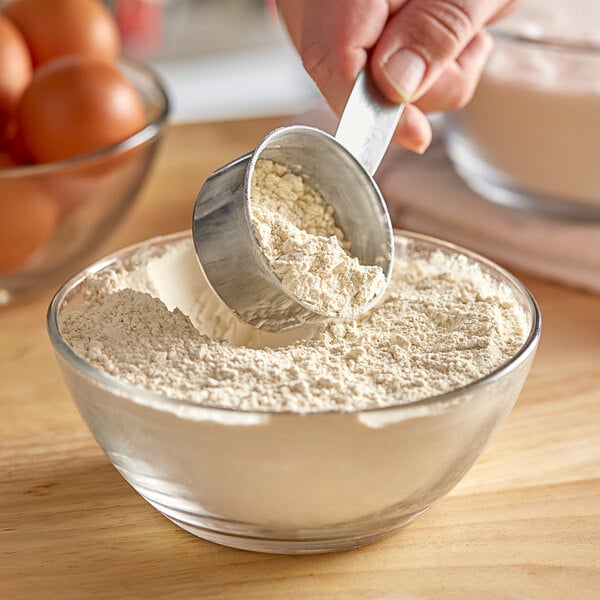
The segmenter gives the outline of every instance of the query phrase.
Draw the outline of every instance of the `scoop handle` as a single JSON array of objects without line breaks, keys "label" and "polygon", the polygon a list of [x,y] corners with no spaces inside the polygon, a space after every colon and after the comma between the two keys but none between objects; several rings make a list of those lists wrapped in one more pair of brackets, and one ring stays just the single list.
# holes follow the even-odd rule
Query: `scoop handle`
[{"label": "scoop handle", "polygon": [[390,143],[398,123],[404,111],[405,104],[393,104],[385,100],[378,91],[365,70],[359,72],[347,101],[335,134],[336,140],[346,148],[361,164],[369,174],[373,175],[379,166]]}]

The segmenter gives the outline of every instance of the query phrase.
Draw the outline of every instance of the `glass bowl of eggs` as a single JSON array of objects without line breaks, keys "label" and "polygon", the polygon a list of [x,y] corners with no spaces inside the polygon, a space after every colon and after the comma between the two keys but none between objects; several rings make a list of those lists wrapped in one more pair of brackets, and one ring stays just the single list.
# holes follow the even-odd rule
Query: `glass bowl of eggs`
[{"label": "glass bowl of eggs", "polygon": [[[14,0],[0,11],[0,305],[8,303],[23,293],[53,282],[75,270],[90,252],[106,238],[132,203],[147,174],[164,131],[169,111],[169,101],[163,85],[151,70],[144,66],[118,58],[118,31],[110,13],[101,3],[91,0],[80,3],[57,3],[49,15],[40,14],[36,6],[46,13],[45,3],[38,0]],[[68,36],[69,21],[77,25],[79,31],[104,29],[105,36]],[[46,36],[57,30],[56,39],[40,45],[40,26]],[[52,25],[52,19],[61,19],[61,28]],[[89,39],[95,39],[96,47],[90,47]],[[8,61],[6,70],[1,66],[5,57]],[[69,14],[76,9],[80,14]]]}]

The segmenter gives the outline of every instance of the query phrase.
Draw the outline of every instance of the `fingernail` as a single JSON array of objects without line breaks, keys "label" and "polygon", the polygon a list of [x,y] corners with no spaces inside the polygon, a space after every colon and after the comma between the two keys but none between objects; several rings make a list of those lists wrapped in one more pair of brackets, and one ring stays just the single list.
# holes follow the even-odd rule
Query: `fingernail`
[{"label": "fingernail", "polygon": [[431,142],[423,141],[413,147],[412,150],[415,154],[423,155],[429,147]]},{"label": "fingernail", "polygon": [[419,55],[408,49],[404,48],[398,51],[389,58],[382,66],[382,72],[390,84],[396,90],[402,102],[410,102],[417,91],[423,79],[426,69],[426,63]]}]

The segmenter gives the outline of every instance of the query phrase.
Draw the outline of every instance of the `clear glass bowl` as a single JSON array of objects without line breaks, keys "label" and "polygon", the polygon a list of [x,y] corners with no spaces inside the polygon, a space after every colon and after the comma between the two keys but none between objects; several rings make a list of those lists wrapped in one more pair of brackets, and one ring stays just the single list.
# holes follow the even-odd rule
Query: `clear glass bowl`
[{"label": "clear glass bowl", "polygon": [[325,552],[362,546],[406,525],[454,487],[472,465],[510,411],[527,377],[539,339],[541,324],[539,311],[532,296],[516,278],[486,259],[448,243],[417,234],[401,232],[396,238],[397,256],[425,257],[435,251],[466,254],[495,279],[508,285],[525,312],[528,331],[524,344],[510,360],[482,379],[450,393],[413,402],[373,410],[300,414],[287,412],[250,412],[204,407],[125,384],[79,358],[62,337],[58,324],[60,315],[83,302],[87,277],[104,270],[131,264],[136,255],[162,254],[165,246],[190,237],[185,233],[152,239],[108,256],[71,279],[57,292],[48,310],[48,330],[66,383],[81,414],[100,446],[123,477],[155,508],[182,528],[212,542],[249,550],[282,553]]},{"label": "clear glass bowl", "polygon": [[471,188],[485,198],[494,202],[535,213],[571,220],[600,221],[600,165],[598,157],[598,133],[600,129],[600,46],[593,41],[581,41],[576,38],[547,37],[532,30],[529,36],[526,29],[516,33],[509,28],[491,30],[495,40],[495,49],[486,67],[473,99],[463,110],[447,115],[446,145],[448,154],[457,172]]},{"label": "clear glass bowl", "polygon": [[74,158],[54,163],[0,169],[0,216],[10,228],[0,241],[0,305],[8,303],[21,293],[62,278],[80,268],[85,257],[103,241],[121,219],[133,201],[149,170],[158,145],[163,135],[169,110],[168,98],[162,85],[153,72],[145,67],[128,62],[123,62],[118,65],[140,93],[146,107],[147,123],[144,128],[119,144]]}]

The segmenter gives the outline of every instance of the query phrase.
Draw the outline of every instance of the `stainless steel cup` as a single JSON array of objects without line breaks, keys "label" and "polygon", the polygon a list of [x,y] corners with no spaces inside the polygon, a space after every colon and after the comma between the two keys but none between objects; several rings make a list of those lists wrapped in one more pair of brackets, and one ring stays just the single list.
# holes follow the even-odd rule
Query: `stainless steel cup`
[{"label": "stainless steel cup", "polygon": [[[300,125],[279,128],[268,134],[255,150],[237,159],[213,173],[202,187],[196,199],[192,229],[197,256],[208,280],[217,294],[244,322],[269,331],[280,331],[317,323],[332,316],[319,313],[285,290],[261,250],[250,219],[250,189],[253,171],[258,159],[267,159],[281,163],[300,175],[333,206],[335,218],[351,245],[351,252],[362,264],[381,266],[387,281],[390,277],[393,261],[393,235],[389,214],[379,189],[372,176],[388,146],[403,109],[403,105],[386,105],[375,100],[365,75],[362,71],[355,84],[334,137],[317,128]],[[373,306],[383,294],[383,290],[369,304],[360,308],[361,313]]]}]

